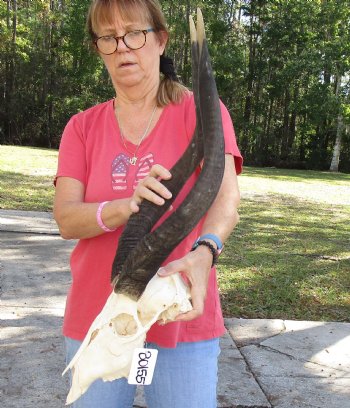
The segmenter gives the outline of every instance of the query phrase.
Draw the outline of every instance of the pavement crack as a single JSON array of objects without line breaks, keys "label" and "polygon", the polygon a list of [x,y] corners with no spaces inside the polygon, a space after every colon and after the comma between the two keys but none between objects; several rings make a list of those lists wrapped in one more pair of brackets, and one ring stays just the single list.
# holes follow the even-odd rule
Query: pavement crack
[{"label": "pavement crack", "polygon": [[39,311],[43,309],[48,310],[57,310],[64,311],[64,307],[60,307],[56,306],[57,307],[51,306],[36,306],[20,305],[6,304],[2,304],[1,303],[0,308],[17,309],[23,309],[27,310],[31,309],[35,309],[39,310]]},{"label": "pavement crack", "polygon": [[[265,390],[258,377],[254,372],[251,367],[248,360],[241,351],[239,347],[236,345],[238,350],[244,361],[250,373],[256,382],[269,404],[269,407],[261,407],[264,408],[274,408],[274,406],[269,397],[269,395]],[[236,408],[240,408],[238,405]],[[253,407],[254,408],[260,408],[258,407]],[[233,342],[235,342],[233,338]],[[249,408],[253,408],[251,407],[249,407]],[[246,407],[241,407],[244,408]]]},{"label": "pavement crack", "polygon": [[266,350],[269,351],[285,356],[291,359],[292,360],[300,361],[304,362],[308,362],[307,361],[299,359],[289,354],[273,348],[269,346],[264,346],[266,345],[259,344],[258,347]]},{"label": "pavement crack", "polygon": [[[30,234],[31,235],[43,235],[54,236],[58,236],[60,235],[58,231],[52,230],[54,231],[37,230],[33,230],[29,228],[24,231],[25,230],[20,230],[8,228],[5,229],[6,233],[17,234],[26,235]],[[0,229],[0,233],[2,231],[4,231]]]},{"label": "pavement crack", "polygon": [[[297,361],[305,364],[306,363],[312,364],[319,367],[323,370],[327,370],[331,369],[340,374],[345,374],[345,378],[348,376],[350,376],[350,372],[345,369],[343,369],[331,366],[324,365],[314,361],[302,359],[281,351],[273,348],[269,346],[267,346],[260,344],[258,347],[277,354],[282,355],[289,358],[291,360]],[[310,378],[315,377],[315,375],[311,376],[300,376],[300,375],[297,377],[302,378]]]}]

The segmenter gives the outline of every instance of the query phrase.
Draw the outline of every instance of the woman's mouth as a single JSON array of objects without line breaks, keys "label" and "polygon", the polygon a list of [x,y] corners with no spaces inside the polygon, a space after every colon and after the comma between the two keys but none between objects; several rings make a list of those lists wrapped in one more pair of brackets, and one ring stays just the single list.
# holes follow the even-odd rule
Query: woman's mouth
[{"label": "woman's mouth", "polygon": [[126,62],[121,64],[120,63],[120,68],[125,68],[130,67],[136,64],[130,62]]}]

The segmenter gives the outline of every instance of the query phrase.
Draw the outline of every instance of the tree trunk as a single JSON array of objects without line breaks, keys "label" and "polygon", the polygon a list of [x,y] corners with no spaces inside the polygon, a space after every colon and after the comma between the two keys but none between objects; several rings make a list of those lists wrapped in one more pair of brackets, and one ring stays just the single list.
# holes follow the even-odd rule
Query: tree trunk
[{"label": "tree trunk", "polygon": [[[12,144],[15,142],[16,137],[13,107],[13,99],[15,91],[15,82],[16,60],[16,50],[17,28],[17,0],[7,0],[7,28],[12,30],[12,36],[11,43],[8,47],[7,51],[6,70],[6,74],[4,95],[6,108],[5,129],[5,142]],[[11,2],[12,4],[12,28],[11,25]]]},{"label": "tree trunk", "polygon": [[[329,170],[333,172],[338,172],[342,140],[342,135],[344,127],[343,116],[341,110],[339,110],[339,113],[337,119],[337,127],[336,138],[333,150],[333,154],[331,163],[330,168]],[[336,97],[338,98],[340,94],[341,88],[342,76],[337,71],[336,80]]]},{"label": "tree trunk", "polygon": [[[182,79],[183,83],[188,84],[190,80],[189,73],[190,72],[187,72],[186,68],[189,64],[189,60],[191,55],[191,51],[188,45],[188,40],[187,42],[185,37],[184,40],[183,62],[181,70],[183,77]],[[189,21],[189,17],[191,13],[191,5],[189,0],[188,0],[186,6],[186,21]],[[186,37],[186,33],[185,36]]]},{"label": "tree trunk", "polygon": [[333,151],[333,155],[331,163],[330,168],[329,170],[333,172],[338,172],[339,163],[341,148],[342,135],[344,127],[343,119],[342,114],[338,114],[337,124],[337,128],[336,139]]},{"label": "tree trunk", "polygon": [[306,115],[303,115],[300,120],[301,126],[300,138],[299,147],[299,161],[302,162],[305,160],[305,141],[306,137],[305,133]]},{"label": "tree trunk", "polygon": [[[6,44],[5,69],[5,77],[3,85],[2,98],[3,96],[4,109],[1,115],[3,115],[4,127],[3,132],[3,136],[1,135],[0,143],[7,143],[9,138],[10,127],[9,118],[8,112],[10,111],[10,98],[9,85],[11,72],[10,71],[10,54],[11,56],[10,48],[10,44],[7,41]],[[10,15],[11,9],[10,0],[7,0],[7,6],[6,19],[7,29],[10,30]]]},{"label": "tree trunk", "polygon": [[[56,78],[55,79],[56,59],[57,61],[56,54],[55,33],[57,26],[54,18],[50,23],[49,46],[49,66],[48,84],[47,88],[48,92],[48,98],[46,98],[47,121],[46,128],[46,146],[50,148],[52,147],[52,137],[53,115],[53,105],[54,85]],[[50,12],[54,14],[56,7],[55,0],[50,0]]]},{"label": "tree trunk", "polygon": [[287,87],[285,93],[284,104],[283,125],[282,132],[281,149],[281,153],[280,158],[284,161],[288,159],[289,152],[288,149],[288,141],[290,136],[289,134],[290,108],[291,98],[290,91]]},{"label": "tree trunk", "polygon": [[289,132],[288,149],[289,153],[291,152],[295,139],[296,135],[296,131],[297,113],[297,103],[299,96],[299,86],[295,86],[297,87],[294,89],[293,100],[293,109],[291,113],[290,121],[289,126]]},{"label": "tree trunk", "polygon": [[272,147],[272,151],[275,152],[276,148],[275,147],[275,138],[271,138],[271,124],[273,115],[273,111],[275,98],[272,95],[269,102],[268,116],[267,114],[265,118],[264,129],[264,133],[266,138],[267,144],[267,145]]},{"label": "tree trunk", "polygon": [[238,14],[237,19],[239,23],[241,23],[242,13],[242,4],[239,4],[238,9]]},{"label": "tree trunk", "polygon": [[243,118],[244,122],[243,136],[241,142],[241,147],[243,152],[247,153],[249,140],[249,136],[248,134],[249,130],[249,126],[252,108],[252,99],[254,79],[255,63],[255,44],[253,31],[253,27],[254,17],[252,12],[250,19],[250,23],[249,46],[249,58],[248,65],[247,84],[245,101]]}]

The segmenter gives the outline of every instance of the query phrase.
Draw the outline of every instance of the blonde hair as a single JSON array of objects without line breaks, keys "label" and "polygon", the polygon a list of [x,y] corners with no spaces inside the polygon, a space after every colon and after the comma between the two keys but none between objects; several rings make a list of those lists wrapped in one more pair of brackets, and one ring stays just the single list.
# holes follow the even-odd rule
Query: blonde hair
[{"label": "blonde hair", "polygon": [[[169,34],[164,16],[160,6],[157,0],[93,0],[90,7],[87,19],[87,29],[93,42],[97,37],[96,32],[98,27],[105,24],[113,24],[113,16],[117,9],[123,20],[130,20],[139,19],[140,15],[149,23],[154,30],[160,41],[162,40],[160,32],[165,32]],[[162,75],[157,96],[157,103],[160,108],[171,103],[180,103],[184,95],[189,92],[188,88],[166,76]]]}]

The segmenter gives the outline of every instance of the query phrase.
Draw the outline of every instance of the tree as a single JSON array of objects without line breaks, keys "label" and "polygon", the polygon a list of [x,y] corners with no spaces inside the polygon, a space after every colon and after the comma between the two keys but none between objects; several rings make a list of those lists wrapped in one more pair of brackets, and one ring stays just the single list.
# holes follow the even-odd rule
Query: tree
[{"label": "tree", "polygon": [[[170,40],[167,52],[173,59],[181,80],[191,88],[191,50],[189,38],[188,17],[200,6],[204,14],[208,41],[219,93],[232,115],[239,144],[247,164],[321,169],[328,170],[333,157],[333,169],[339,161],[339,171],[350,170],[350,141],[346,131],[348,125],[350,61],[350,9],[346,0],[209,0],[200,2],[192,0],[161,0],[169,26]],[[107,72],[89,43],[85,30],[85,21],[90,0],[7,0],[0,3],[1,90],[0,99],[0,143],[57,147],[65,124],[74,113],[114,96]]]}]

